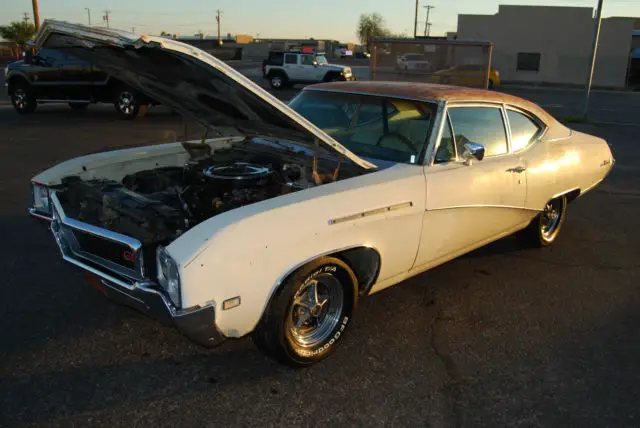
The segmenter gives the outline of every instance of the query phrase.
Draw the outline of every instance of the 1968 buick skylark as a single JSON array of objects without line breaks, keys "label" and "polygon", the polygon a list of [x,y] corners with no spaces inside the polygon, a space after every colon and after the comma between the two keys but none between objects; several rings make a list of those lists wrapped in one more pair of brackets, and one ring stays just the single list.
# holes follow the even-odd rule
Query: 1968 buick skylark
[{"label": "1968 buick skylark", "polygon": [[90,273],[107,296],[174,325],[195,342],[209,346],[250,334],[261,349],[284,363],[305,367],[327,357],[343,338],[360,299],[514,232],[527,245],[548,246],[557,238],[569,204],[602,181],[614,165],[612,154],[606,141],[568,129],[536,105],[513,96],[475,89],[415,83],[339,82],[309,86],[286,105],[222,62],[202,51],[175,41],[47,20],[37,35],[37,45],[63,50],[97,64],[120,81],[202,124],[207,131],[203,139],[92,154],[61,163],[32,178],[34,202],[30,214],[47,220],[64,259]]}]

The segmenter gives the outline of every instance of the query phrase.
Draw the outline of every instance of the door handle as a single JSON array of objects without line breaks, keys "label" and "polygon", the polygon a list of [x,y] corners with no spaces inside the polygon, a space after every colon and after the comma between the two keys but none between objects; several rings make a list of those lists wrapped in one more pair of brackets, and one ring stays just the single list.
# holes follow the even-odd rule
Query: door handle
[{"label": "door handle", "polygon": [[521,166],[517,166],[519,167],[510,168],[506,170],[506,172],[517,173],[522,173],[527,170],[526,169],[526,168]]}]

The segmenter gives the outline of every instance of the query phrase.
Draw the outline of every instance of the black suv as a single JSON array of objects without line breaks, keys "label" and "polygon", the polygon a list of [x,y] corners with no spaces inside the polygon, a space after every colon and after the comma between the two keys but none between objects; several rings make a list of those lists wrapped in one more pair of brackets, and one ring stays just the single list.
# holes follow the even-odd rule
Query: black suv
[{"label": "black suv", "polygon": [[18,113],[24,114],[33,112],[39,103],[66,102],[73,110],[85,110],[90,103],[104,102],[113,103],[118,113],[123,117],[129,119],[136,117],[141,106],[156,103],[145,96],[113,78],[90,63],[53,49],[42,49],[35,55],[27,54],[23,60],[10,63],[5,70],[5,85],[13,105]]}]

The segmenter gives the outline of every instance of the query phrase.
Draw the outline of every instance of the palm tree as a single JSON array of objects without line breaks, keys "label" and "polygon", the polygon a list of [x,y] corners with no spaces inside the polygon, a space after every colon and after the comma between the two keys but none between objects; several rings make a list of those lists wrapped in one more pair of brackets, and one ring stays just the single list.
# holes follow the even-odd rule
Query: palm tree
[{"label": "palm tree", "polygon": [[34,24],[24,21],[15,21],[5,26],[0,26],[0,36],[12,43],[12,47],[17,57],[20,58],[25,48],[26,42],[32,40],[36,32]]}]

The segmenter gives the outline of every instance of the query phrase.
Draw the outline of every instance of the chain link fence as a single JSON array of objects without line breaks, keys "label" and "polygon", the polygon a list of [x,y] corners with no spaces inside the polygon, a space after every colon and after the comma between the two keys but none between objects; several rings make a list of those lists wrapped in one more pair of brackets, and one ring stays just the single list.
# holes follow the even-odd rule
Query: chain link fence
[{"label": "chain link fence", "polygon": [[435,83],[484,88],[492,86],[491,74],[496,72],[490,69],[493,46],[491,42],[483,41],[471,41],[420,39],[402,39],[374,38],[372,44],[371,80],[384,81],[399,81]]}]

